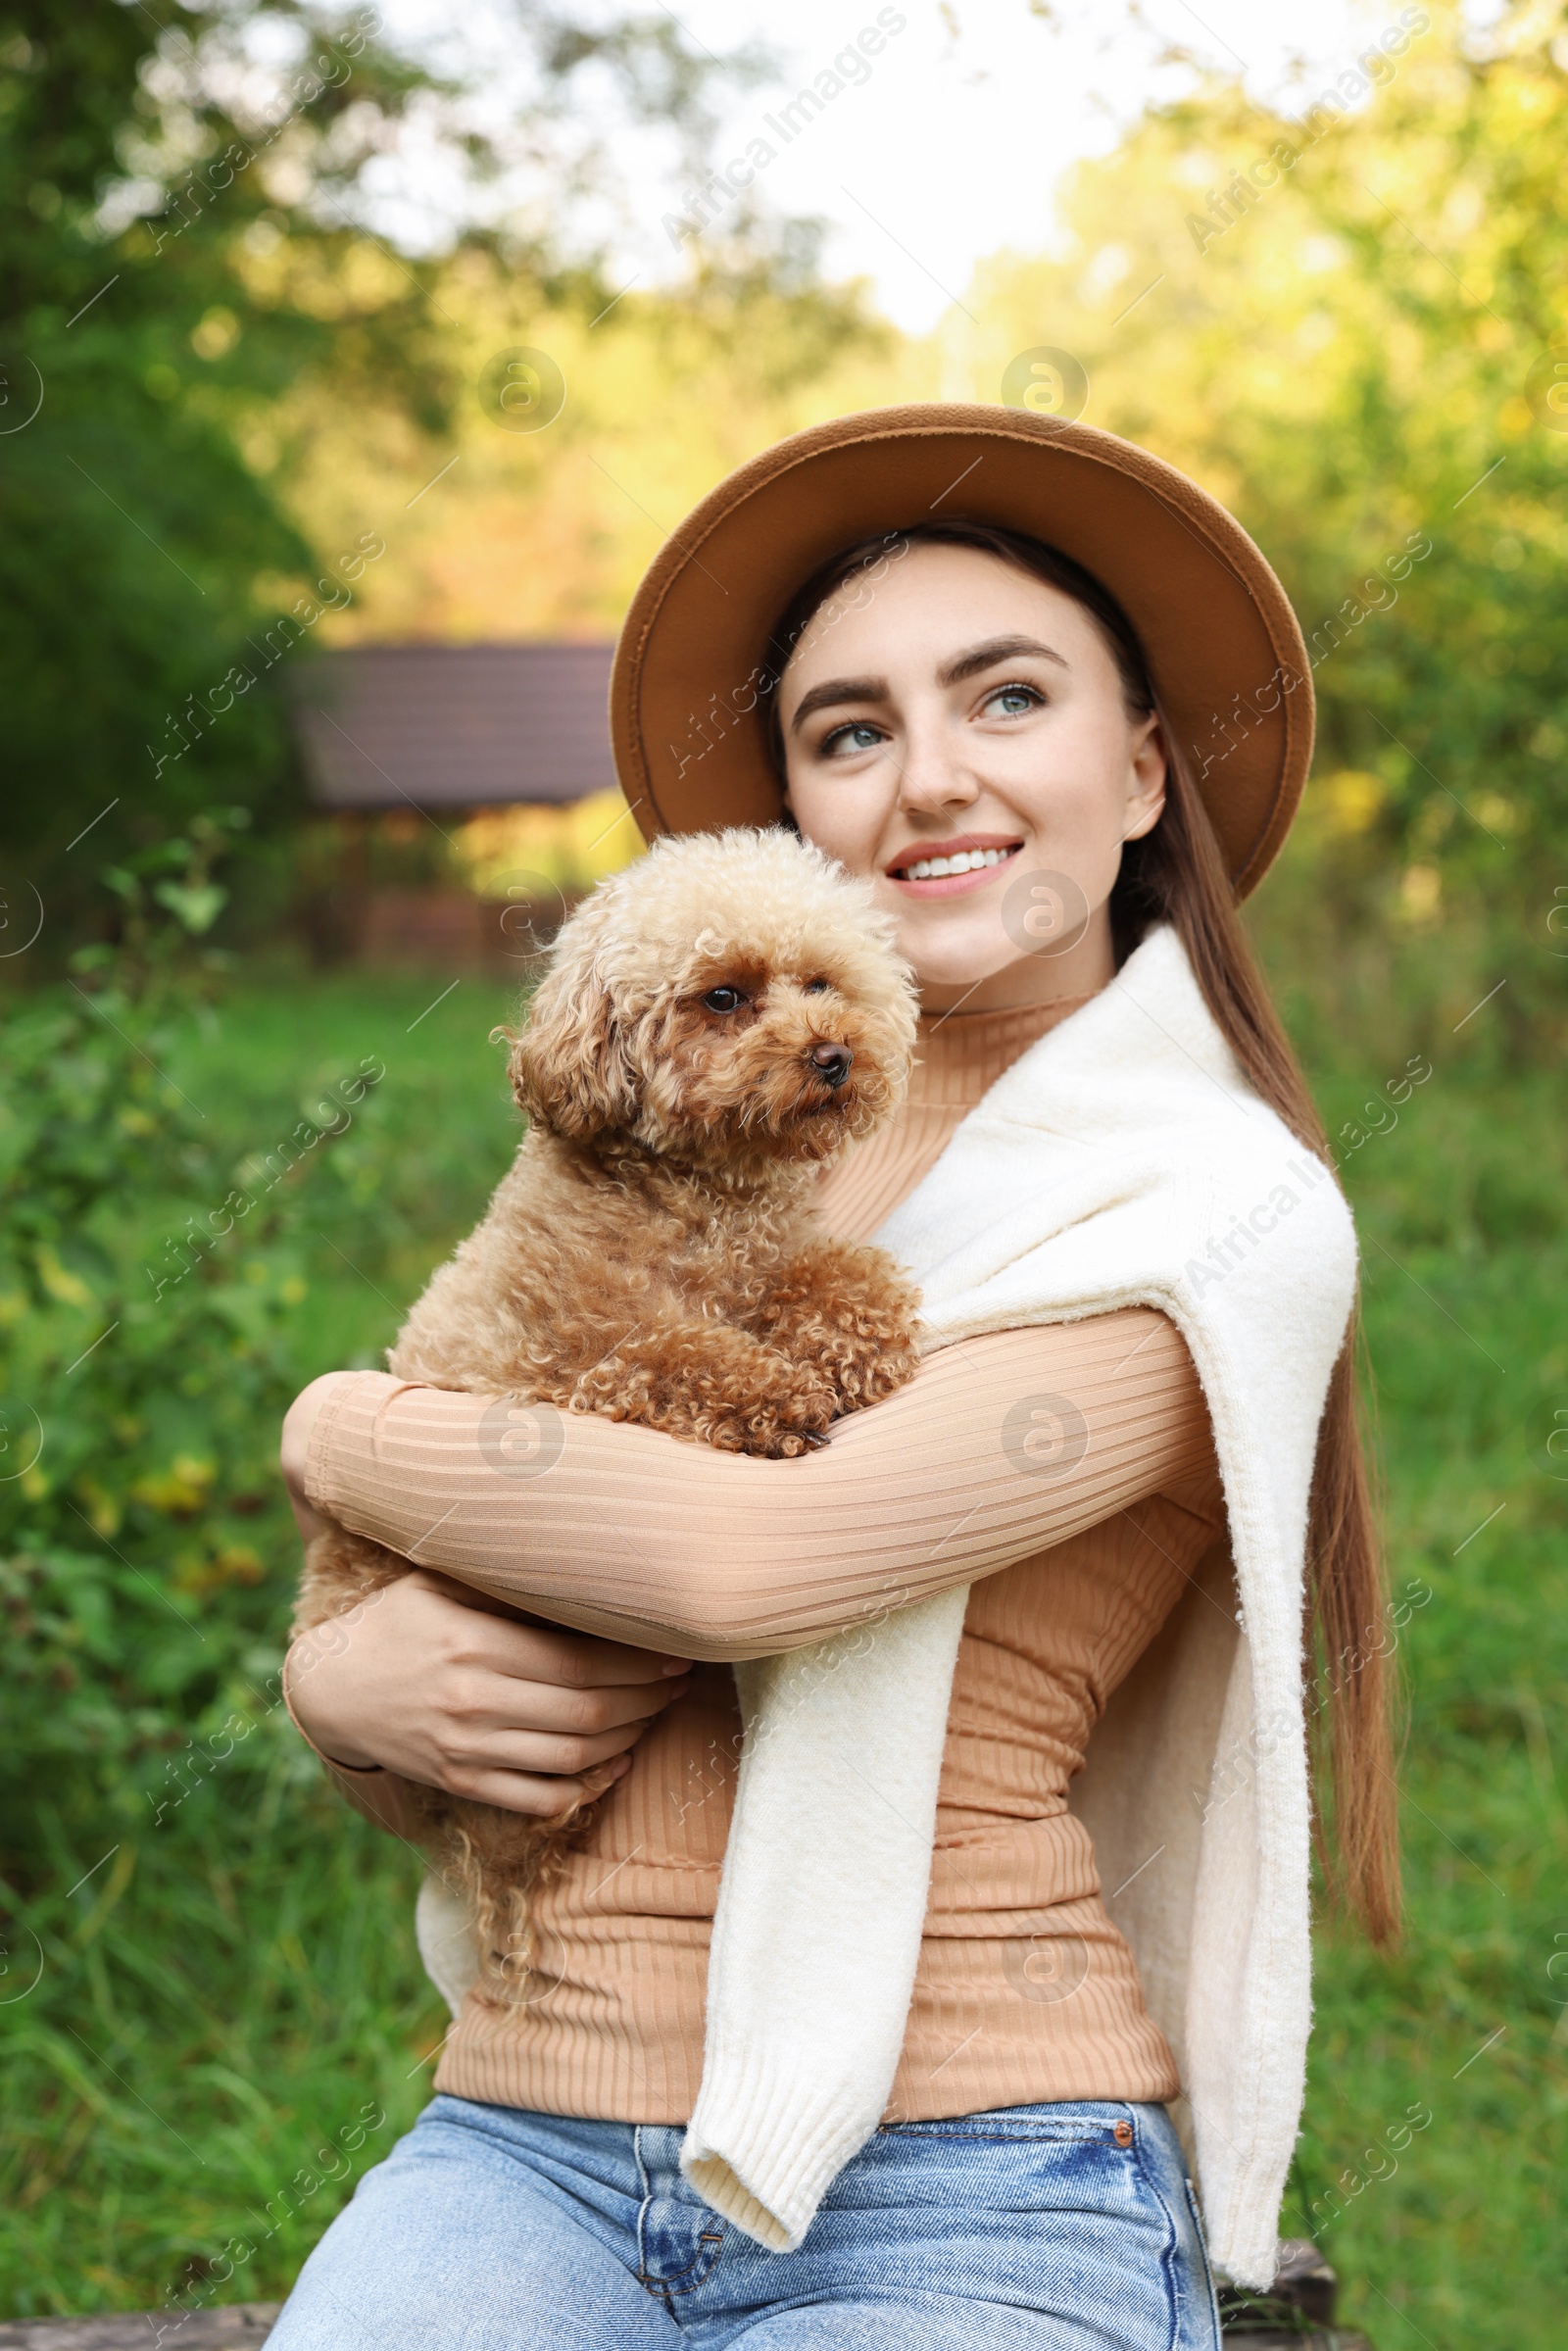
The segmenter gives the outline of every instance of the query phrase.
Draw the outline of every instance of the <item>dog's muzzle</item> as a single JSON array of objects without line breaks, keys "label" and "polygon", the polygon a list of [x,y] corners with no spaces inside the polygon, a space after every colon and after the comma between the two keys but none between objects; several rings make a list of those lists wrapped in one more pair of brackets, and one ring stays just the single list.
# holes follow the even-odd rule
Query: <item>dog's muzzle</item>
[{"label": "dog's muzzle", "polygon": [[837,1091],[847,1082],[853,1063],[853,1053],[846,1045],[822,1042],[811,1047],[808,1057],[812,1067],[833,1090]]}]

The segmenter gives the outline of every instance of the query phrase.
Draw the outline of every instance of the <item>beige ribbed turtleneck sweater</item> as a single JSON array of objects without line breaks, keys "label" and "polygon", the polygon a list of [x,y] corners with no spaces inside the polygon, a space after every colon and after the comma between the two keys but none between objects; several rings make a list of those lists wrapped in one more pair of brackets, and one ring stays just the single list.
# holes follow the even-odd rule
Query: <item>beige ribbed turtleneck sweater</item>
[{"label": "beige ribbed turtleneck sweater", "polygon": [[[496,1476],[480,1455],[475,1399],[364,1373],[331,1397],[313,1433],[309,1493],[324,1514],[551,1617],[702,1658],[687,1693],[651,1724],[601,1809],[590,1840],[539,1901],[536,1990],[510,2010],[471,1993],[443,2051],[437,2088],[474,2099],[607,2120],[684,2122],[702,2074],[707,1954],[733,1797],[741,1727],[727,1658],[795,1646],[857,1621],[871,1594],[971,1586],[950,1710],[927,1920],[904,2049],[886,2119],[934,2119],[1013,2103],[1078,2098],[1166,2099],[1179,2088],[1168,2045],[1145,2010],[1130,1951],[1105,1913],[1089,1835],[1067,1810],[1066,1791],[1104,1701],[1150,1641],[1222,1522],[1223,1506],[1202,1396],[1182,1343],[1165,1317],[1143,1309],[971,1341],[932,1355],[899,1396],[839,1425],[829,1447],[800,1462],[761,1463],[587,1416],[568,1420],[565,1451],[543,1478],[521,1485]],[[866,1239],[933,1165],[958,1122],[1020,1053],[1074,1004],[925,1022],[909,1097],[896,1123],[828,1171],[819,1193],[823,1221],[841,1238]],[[1003,1454],[1002,1423],[1021,1398],[1069,1396],[1090,1432],[1083,1459],[1054,1477],[1018,1477]],[[392,1775],[336,1771],[350,1801],[385,1826],[413,1832],[402,1786]]]}]

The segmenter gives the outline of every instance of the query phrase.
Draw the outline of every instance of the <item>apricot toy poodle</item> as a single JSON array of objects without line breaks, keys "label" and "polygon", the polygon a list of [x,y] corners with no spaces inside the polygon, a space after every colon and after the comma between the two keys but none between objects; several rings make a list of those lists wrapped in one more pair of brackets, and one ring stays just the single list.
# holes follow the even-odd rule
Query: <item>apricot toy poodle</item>
[{"label": "apricot toy poodle", "polygon": [[[903,1095],[915,1032],[912,986],[870,892],[786,829],[662,838],[636,864],[601,884],[560,929],[508,1068],[528,1128],[482,1222],[430,1280],[386,1358],[399,1378],[575,1412],[591,1411],[739,1452],[790,1457],[823,1442],[832,1420],[896,1391],[916,1366],[917,1295],[885,1252],[830,1241],[813,1222],[812,1188],[825,1161],[886,1121]],[[487,1992],[518,1998],[529,1970],[528,1895],[585,1832],[602,1778],[591,1775],[582,1804],[547,1822],[427,1789],[423,1797],[439,1866],[471,1904]],[[311,1543],[294,1628],[300,1633],[345,1611],[412,1566],[373,1542],[334,1526]]]}]

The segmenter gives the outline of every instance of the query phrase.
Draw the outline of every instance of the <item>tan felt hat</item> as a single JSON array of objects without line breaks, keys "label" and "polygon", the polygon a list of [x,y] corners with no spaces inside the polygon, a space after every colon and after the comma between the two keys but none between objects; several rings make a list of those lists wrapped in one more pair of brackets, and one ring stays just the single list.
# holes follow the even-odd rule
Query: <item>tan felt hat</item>
[{"label": "tan felt hat", "polygon": [[666,541],[639,587],[618,639],[610,712],[618,775],[645,837],[777,820],[782,801],[766,734],[767,633],[798,589],[833,554],[861,540],[935,519],[978,519],[1031,535],[1074,558],[1112,593],[1139,633],[1166,716],[1186,750],[1240,895],[1253,888],[1276,855],[1297,808],[1311,759],[1314,694],[1303,637],[1280,581],[1252,540],[1209,495],[1171,465],[1114,434],[1004,406],[930,403],[860,412],[806,430],[765,451],[720,483]]}]

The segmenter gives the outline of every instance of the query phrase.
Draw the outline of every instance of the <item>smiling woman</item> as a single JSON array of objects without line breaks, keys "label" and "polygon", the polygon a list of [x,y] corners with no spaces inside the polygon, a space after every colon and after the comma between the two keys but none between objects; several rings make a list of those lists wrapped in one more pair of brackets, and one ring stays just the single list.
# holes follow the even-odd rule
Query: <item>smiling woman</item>
[{"label": "smiling woman", "polygon": [[[328,1375],[290,1411],[283,1459],[298,1504],[462,1581],[405,1574],[340,1651],[294,1680],[296,1713],[353,1801],[385,1826],[416,1834],[419,1782],[535,1816],[564,1808],[595,1764],[637,1751],[531,1913],[540,1957],[522,1998],[503,2014],[481,1981],[469,1918],[426,1895],[420,1946],[455,2010],[431,2109],[322,2239],[277,2329],[279,2351],[405,2339],[550,2351],[586,2331],[629,2345],[1004,2345],[1215,2351],[1218,2324],[1198,2213],[1232,2277],[1266,2285],[1300,2100],[1307,2023],[1308,1788],[1301,1696],[1303,1596],[1331,1655],[1354,1650],[1381,1606],[1345,1338],[1355,1287],[1348,1220],[1304,1086],[1249,953],[1235,906],[1284,838],[1310,757],[1309,684],[1199,776],[1194,749],[1212,708],[1303,650],[1263,556],[1200,489],[1126,442],[1006,411],[938,408],[844,418],[766,453],[717,490],[663,547],[626,618],[612,702],[621,778],[647,836],[785,821],[868,886],[917,982],[922,1008],[914,1082],[894,1120],[824,1162],[813,1212],[835,1242],[879,1241],[921,1285],[928,1347],[913,1377],[800,1460],[757,1461],[577,1411],[514,1474],[485,1452],[486,1397],[368,1373]],[[1390,1757],[1376,1655],[1336,1695],[1336,1873],[1376,1936],[1393,1932]],[[767,974],[724,965],[704,977],[715,1025],[769,1018]],[[1233,1252],[1223,1282],[1190,1272],[1221,1233]],[[961,480],[971,519],[929,519]],[[1260,1198],[1278,1203],[1273,1225],[1233,1225]],[[466,1585],[526,1620],[464,1604]]]}]

